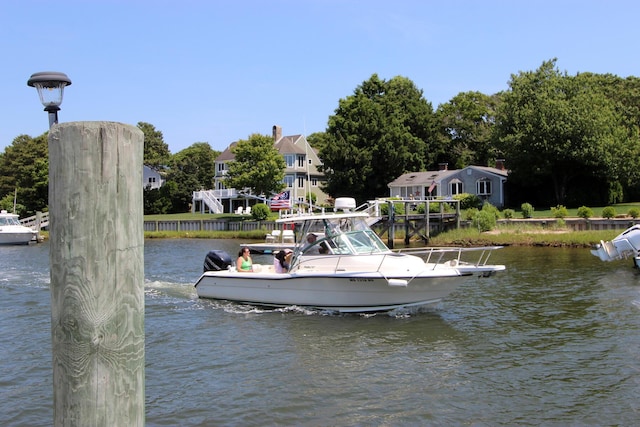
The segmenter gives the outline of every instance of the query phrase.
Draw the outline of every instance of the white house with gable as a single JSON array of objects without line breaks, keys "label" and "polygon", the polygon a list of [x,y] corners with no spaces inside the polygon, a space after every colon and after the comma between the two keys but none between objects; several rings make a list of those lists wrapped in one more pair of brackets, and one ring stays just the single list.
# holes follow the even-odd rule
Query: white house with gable
[{"label": "white house with gable", "polygon": [[148,189],[158,189],[164,184],[164,180],[161,175],[158,171],[148,166],[144,165],[143,168],[143,188]]}]

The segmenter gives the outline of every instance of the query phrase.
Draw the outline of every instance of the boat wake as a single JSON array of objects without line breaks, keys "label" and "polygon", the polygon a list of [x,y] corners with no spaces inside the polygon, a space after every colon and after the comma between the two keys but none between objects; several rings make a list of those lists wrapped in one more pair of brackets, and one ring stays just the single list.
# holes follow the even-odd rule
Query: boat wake
[{"label": "boat wake", "polygon": [[377,317],[387,317],[400,319],[423,315],[432,315],[438,312],[438,305],[426,306],[419,306],[400,308],[386,311],[363,313],[341,313],[337,311],[292,305],[283,307],[268,307],[256,305],[239,303],[225,300],[200,299],[198,304],[204,308],[219,309],[231,314],[279,314],[313,316],[348,317],[370,318]]}]

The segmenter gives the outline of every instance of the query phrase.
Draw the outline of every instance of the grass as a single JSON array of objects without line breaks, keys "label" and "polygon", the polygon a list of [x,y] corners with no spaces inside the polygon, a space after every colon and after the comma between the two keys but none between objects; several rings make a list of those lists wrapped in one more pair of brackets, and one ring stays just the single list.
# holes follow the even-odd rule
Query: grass
[{"label": "grass", "polygon": [[[630,208],[635,208],[640,209],[640,202],[634,202],[632,203],[623,203],[615,204],[611,205],[615,210],[617,214],[627,214]],[[534,206],[533,218],[554,218],[550,207],[545,210],[539,210]],[[601,217],[602,212],[605,206],[601,207],[589,207],[593,210],[594,217]],[[567,208],[568,213],[568,217],[578,217],[577,210],[578,212],[578,208]],[[517,210],[514,218],[522,218],[521,210]]]},{"label": "grass", "polygon": [[507,225],[498,227],[490,232],[480,232],[476,229],[470,228],[457,229],[445,232],[431,238],[430,245],[435,246],[483,246],[487,245],[514,246],[538,246],[561,247],[589,247],[603,240],[610,240],[619,234],[622,230],[575,231],[559,229],[544,229],[540,227],[521,225]]}]

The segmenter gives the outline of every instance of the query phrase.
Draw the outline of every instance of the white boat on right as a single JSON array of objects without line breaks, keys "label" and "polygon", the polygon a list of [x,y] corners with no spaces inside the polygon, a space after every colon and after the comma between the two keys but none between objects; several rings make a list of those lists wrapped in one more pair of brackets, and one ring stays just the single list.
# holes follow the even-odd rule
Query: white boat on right
[{"label": "white boat on right", "polygon": [[612,261],[630,258],[634,259],[634,267],[640,268],[640,225],[637,224],[630,227],[610,241],[600,241],[600,243],[595,245],[591,252],[594,255],[598,257],[603,261]]}]

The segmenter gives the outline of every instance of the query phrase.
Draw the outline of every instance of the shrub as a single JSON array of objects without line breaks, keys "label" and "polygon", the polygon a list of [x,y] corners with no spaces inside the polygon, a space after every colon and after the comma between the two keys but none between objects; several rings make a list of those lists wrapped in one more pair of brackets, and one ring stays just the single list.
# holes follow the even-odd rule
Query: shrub
[{"label": "shrub", "polygon": [[258,221],[267,219],[270,213],[270,207],[263,203],[259,203],[252,206],[251,213],[253,219]]},{"label": "shrub", "polygon": [[608,206],[604,208],[603,207],[602,216],[604,218],[610,219],[616,216],[616,212],[615,208],[611,206]]},{"label": "shrub", "polygon": [[515,215],[515,211],[512,209],[504,209],[502,212],[503,217],[506,219],[513,219]]},{"label": "shrub", "polygon": [[562,205],[558,205],[555,207],[551,207],[551,212],[554,218],[557,218],[562,219],[567,217],[568,215],[568,211],[566,207]]},{"label": "shrub", "polygon": [[[405,211],[403,203],[393,203],[394,213],[396,215],[404,215]],[[384,203],[386,204],[382,204],[380,209],[382,215],[389,215],[389,203]],[[398,198],[391,198],[387,200],[401,200]]]},{"label": "shrub", "polygon": [[534,210],[534,207],[529,203],[523,203],[521,206],[521,210],[523,218],[532,218]]},{"label": "shrub", "polygon": [[479,211],[479,209],[475,208],[470,208],[463,211],[463,216],[465,220],[473,220],[475,216]]},{"label": "shrub", "polygon": [[630,208],[628,212],[628,215],[631,217],[635,219],[639,217],[640,217],[640,210],[637,208]]},{"label": "shrub", "polygon": [[472,223],[474,227],[478,228],[479,231],[484,232],[492,230],[496,225],[496,217],[494,212],[489,209],[485,210],[477,211],[472,219]]},{"label": "shrub", "polygon": [[585,206],[581,206],[577,211],[577,216],[581,218],[588,219],[593,216],[593,210],[590,208]]},{"label": "shrub", "polygon": [[482,206],[482,199],[478,196],[474,194],[465,193],[461,193],[453,196],[453,200],[459,200],[460,204],[460,209],[463,210],[467,209],[476,208],[480,209]]},{"label": "shrub", "polygon": [[490,203],[486,202],[485,202],[482,207],[482,211],[488,212],[494,216],[496,220],[500,217],[500,213],[498,209]]}]

